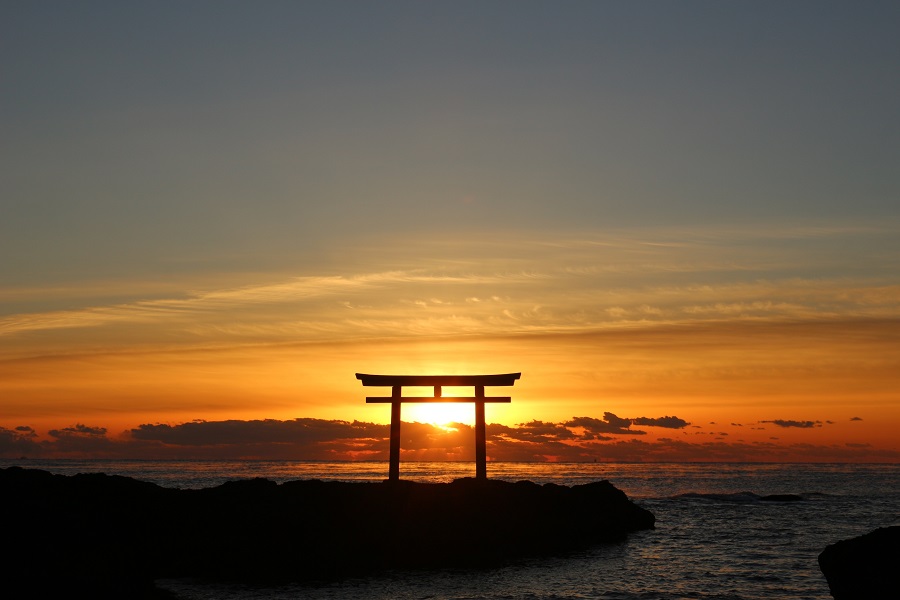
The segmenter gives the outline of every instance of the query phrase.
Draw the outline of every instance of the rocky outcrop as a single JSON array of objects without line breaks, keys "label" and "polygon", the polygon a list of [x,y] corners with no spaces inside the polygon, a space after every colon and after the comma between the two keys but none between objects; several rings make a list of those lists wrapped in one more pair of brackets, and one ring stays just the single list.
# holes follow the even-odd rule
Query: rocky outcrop
[{"label": "rocky outcrop", "polygon": [[900,598],[900,526],[880,528],[868,534],[847,540],[840,541],[825,548],[818,558],[819,565],[829,585],[832,596],[837,600],[869,600],[895,598]]},{"label": "rocky outcrop", "polygon": [[155,578],[187,576],[272,583],[333,578],[395,568],[495,565],[514,557],[566,552],[598,543],[625,539],[628,532],[654,527],[654,516],[630,501],[606,480],[573,487],[465,479],[446,484],[394,483],[349,483],[308,480],[279,484],[265,479],[243,480],[201,490],[176,490],[124,477],[90,474],[69,477],[14,467],[0,471],[0,491],[7,508],[7,539],[15,540],[15,557],[3,565],[6,583],[26,584],[28,589],[58,592],[73,585],[94,591],[93,597],[153,597]]}]

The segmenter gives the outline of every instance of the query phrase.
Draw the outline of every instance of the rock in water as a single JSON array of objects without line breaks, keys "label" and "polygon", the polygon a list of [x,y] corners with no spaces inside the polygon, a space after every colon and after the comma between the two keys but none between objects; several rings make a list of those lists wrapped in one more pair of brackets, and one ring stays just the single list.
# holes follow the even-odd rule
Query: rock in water
[{"label": "rock in water", "polygon": [[825,548],[818,558],[819,565],[829,585],[832,596],[837,600],[872,600],[900,598],[900,526],[880,528],[868,534],[847,540],[840,541]]},{"label": "rock in water", "polygon": [[633,503],[607,480],[574,486],[464,479],[441,485],[409,482],[357,483],[310,480],[277,483],[263,479],[242,480],[200,490],[177,490],[127,478],[100,474],[65,476],[14,467],[0,470],[0,492],[7,510],[6,539],[17,542],[15,558],[0,565],[6,583],[19,582],[49,598],[73,587],[85,589],[92,598],[151,597],[154,578],[190,576],[269,583],[325,579],[398,568],[496,565],[515,557],[567,552],[600,542],[620,541],[631,531],[654,528],[654,515]]}]

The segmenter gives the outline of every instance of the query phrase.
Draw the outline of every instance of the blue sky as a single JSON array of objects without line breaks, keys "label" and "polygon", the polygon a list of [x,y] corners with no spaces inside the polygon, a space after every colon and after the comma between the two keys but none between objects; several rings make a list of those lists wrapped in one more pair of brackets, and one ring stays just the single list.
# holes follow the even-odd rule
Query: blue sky
[{"label": "blue sky", "polygon": [[702,227],[750,221],[762,228],[781,222],[883,220],[897,215],[900,82],[896,76],[898,7],[891,3],[761,2],[386,3],[93,2],[87,3],[5,3],[2,30],[4,254],[3,278],[12,283],[213,269],[266,270],[328,257],[329,249],[363,235],[393,238],[434,231],[465,236],[512,229],[569,230],[673,224]]}]

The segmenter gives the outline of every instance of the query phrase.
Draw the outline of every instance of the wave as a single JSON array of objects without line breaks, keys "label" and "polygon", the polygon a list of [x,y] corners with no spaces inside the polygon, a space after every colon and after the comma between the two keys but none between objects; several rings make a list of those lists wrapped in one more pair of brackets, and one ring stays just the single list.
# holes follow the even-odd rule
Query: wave
[{"label": "wave", "polygon": [[774,502],[792,502],[801,501],[807,499],[804,495],[792,494],[782,494],[760,495],[747,491],[742,492],[730,493],[686,493],[677,495],[669,498],[673,500],[702,500],[722,502],[741,503]]}]

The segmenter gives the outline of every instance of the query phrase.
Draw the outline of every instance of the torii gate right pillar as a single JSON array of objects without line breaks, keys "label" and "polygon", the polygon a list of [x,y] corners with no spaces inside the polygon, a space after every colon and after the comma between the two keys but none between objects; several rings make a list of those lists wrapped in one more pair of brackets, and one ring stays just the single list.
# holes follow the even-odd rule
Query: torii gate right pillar
[{"label": "torii gate right pillar", "polygon": [[486,460],[486,434],[485,413],[484,386],[476,386],[475,415],[475,450],[476,472],[476,479],[486,479],[487,475]]},{"label": "torii gate right pillar", "polygon": [[401,386],[392,386],[392,401],[389,458],[389,480],[394,481],[399,480],[400,444],[401,410]]}]

